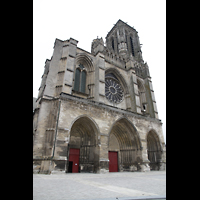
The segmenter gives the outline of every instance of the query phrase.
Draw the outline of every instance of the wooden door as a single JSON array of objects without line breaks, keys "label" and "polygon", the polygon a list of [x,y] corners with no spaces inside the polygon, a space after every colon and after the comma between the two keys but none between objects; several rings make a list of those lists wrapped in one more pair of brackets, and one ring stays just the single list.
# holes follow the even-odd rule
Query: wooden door
[{"label": "wooden door", "polygon": [[118,152],[109,151],[109,172],[118,172]]},{"label": "wooden door", "polygon": [[72,173],[78,173],[79,171],[79,163],[80,149],[71,148],[69,154],[69,162],[72,162],[71,166],[72,164]]}]

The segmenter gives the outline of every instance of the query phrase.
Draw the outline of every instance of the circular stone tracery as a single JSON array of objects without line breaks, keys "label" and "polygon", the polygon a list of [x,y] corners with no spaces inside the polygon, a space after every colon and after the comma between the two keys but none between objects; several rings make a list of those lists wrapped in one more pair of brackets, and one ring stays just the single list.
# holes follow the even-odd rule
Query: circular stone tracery
[{"label": "circular stone tracery", "polygon": [[105,93],[106,97],[110,102],[119,103],[122,101],[123,97],[123,92],[122,88],[120,84],[116,79],[109,77],[110,78],[106,78],[105,83]]},{"label": "circular stone tracery", "polygon": [[117,90],[112,86],[110,86],[109,89],[112,94],[115,94]]}]

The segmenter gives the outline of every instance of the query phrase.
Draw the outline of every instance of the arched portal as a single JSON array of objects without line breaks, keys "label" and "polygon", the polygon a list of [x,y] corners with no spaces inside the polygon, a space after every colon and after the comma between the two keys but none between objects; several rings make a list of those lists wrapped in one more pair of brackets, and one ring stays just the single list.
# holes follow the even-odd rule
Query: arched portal
[{"label": "arched portal", "polygon": [[147,135],[147,146],[148,158],[150,162],[149,165],[150,165],[150,169],[153,170],[159,170],[159,165],[161,160],[162,152],[161,146],[160,143],[159,138],[155,131],[151,130]]},{"label": "arched portal", "polygon": [[99,165],[99,148],[97,144],[98,130],[98,129],[92,120],[85,116],[78,118],[73,124],[70,133],[69,152],[68,172],[97,172]]},{"label": "arched portal", "polygon": [[[135,171],[140,169],[139,165],[138,165],[141,160],[141,144],[139,136],[136,129],[130,121],[125,118],[123,118],[114,123],[109,136],[109,153],[110,159],[109,157],[110,162],[113,162],[112,159],[112,155],[115,156],[115,163],[117,162],[118,167],[118,171]],[[111,168],[115,167],[110,165],[114,165],[114,163],[109,163],[109,171],[114,171]],[[117,157],[117,161],[116,160],[116,155]]]}]

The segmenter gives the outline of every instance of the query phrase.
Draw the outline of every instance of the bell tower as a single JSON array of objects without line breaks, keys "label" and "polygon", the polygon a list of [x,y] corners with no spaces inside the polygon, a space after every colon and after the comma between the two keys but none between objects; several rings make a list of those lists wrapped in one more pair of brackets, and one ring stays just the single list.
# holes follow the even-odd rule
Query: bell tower
[{"label": "bell tower", "polygon": [[136,61],[144,63],[142,56],[142,53],[139,40],[138,33],[134,28],[125,23],[121,20],[118,20],[118,21],[107,35],[106,38],[106,45],[109,50],[115,54],[123,58],[125,61],[126,63],[129,59],[130,60]]},{"label": "bell tower", "polygon": [[123,57],[125,57],[128,52],[127,45],[126,37],[125,32],[125,31],[124,27],[120,27],[117,31],[117,39],[119,54]]}]

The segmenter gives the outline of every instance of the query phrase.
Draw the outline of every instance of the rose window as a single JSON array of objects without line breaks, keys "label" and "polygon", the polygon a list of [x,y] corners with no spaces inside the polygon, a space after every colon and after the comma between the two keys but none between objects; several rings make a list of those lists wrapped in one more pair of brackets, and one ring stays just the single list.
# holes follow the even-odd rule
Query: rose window
[{"label": "rose window", "polygon": [[106,97],[110,102],[119,103],[123,100],[123,90],[119,82],[113,74],[108,74],[110,75],[106,75],[105,84],[105,93]]}]

